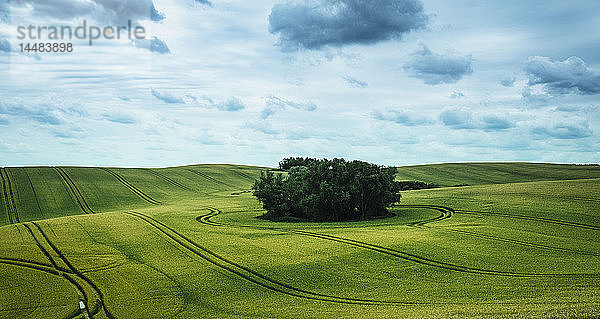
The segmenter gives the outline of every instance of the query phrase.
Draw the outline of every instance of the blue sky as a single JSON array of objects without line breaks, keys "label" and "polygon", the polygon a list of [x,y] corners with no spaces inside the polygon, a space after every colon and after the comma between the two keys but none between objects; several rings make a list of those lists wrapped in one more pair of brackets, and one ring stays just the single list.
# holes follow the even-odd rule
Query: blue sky
[{"label": "blue sky", "polygon": [[[193,163],[235,163],[273,166],[285,156],[344,157],[391,165],[475,161],[600,162],[600,1],[545,1],[343,0],[260,1],[182,0],[0,0],[0,165],[69,165],[169,166]],[[146,40],[98,40],[90,47],[84,40],[73,40],[73,53],[20,53],[16,27],[24,25],[79,25],[83,19],[96,26],[123,25],[128,19],[146,28]]]}]

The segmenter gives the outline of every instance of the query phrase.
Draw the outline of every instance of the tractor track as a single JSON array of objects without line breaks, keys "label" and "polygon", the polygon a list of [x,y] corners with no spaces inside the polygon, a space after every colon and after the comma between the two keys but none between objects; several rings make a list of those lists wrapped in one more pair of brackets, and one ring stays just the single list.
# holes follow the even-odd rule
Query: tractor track
[{"label": "tractor track", "polygon": [[118,173],[108,168],[103,168],[101,169],[107,172],[111,175],[118,181],[142,199],[147,202],[153,205],[161,205],[161,202],[158,201],[154,199],[130,183]]},{"label": "tractor track", "polygon": [[22,169],[26,176],[28,180],[30,186],[32,190],[34,198],[36,202],[36,204],[40,212],[40,216],[43,217],[44,217],[44,213],[40,206],[37,194],[35,188],[31,179],[28,173],[26,168],[22,168]]},{"label": "tractor track", "polygon": [[222,185],[233,188],[236,188],[233,186],[218,180],[206,174],[196,170],[186,168],[186,170],[191,172],[208,180],[214,183]]},{"label": "tractor track", "polygon": [[15,200],[15,197],[11,182],[10,177],[6,168],[2,167],[0,170],[0,176],[2,180],[3,188],[3,194],[5,202],[9,224],[20,223],[20,220]]},{"label": "tractor track", "polygon": [[128,212],[128,214],[143,221],[200,258],[230,273],[270,290],[299,298],[320,301],[346,304],[385,305],[404,305],[424,304],[426,303],[395,301],[389,301],[364,299],[341,297],[312,292],[283,283],[259,273],[244,266],[233,262],[194,242],[174,229],[151,217],[138,212]]},{"label": "tractor track", "polygon": [[600,198],[587,197],[581,196],[559,195],[554,195],[539,193],[526,193],[528,192],[521,193],[509,192],[507,193],[503,193],[504,195],[519,196],[527,195],[528,196],[543,197],[550,198],[567,199],[583,201],[591,202],[600,203]]},{"label": "tractor track", "polygon": [[[31,236],[34,241],[36,245],[49,261],[51,265],[48,267],[51,267],[58,273],[62,275],[66,274],[70,274],[82,280],[72,269],[69,269],[59,266],[48,250],[44,247],[38,238],[35,234],[32,228],[27,224],[23,224]],[[69,281],[75,286],[81,301],[82,300],[86,305],[89,305],[89,299],[87,293],[79,283],[73,279]],[[41,230],[37,224],[32,223],[40,233],[43,237],[44,235]],[[89,317],[90,313],[84,313],[82,309],[80,309],[79,313],[85,316],[87,314]],[[97,307],[93,307],[92,316],[97,313]]]},{"label": "tractor track", "polygon": [[33,239],[36,245],[49,261],[52,267],[53,267],[58,270],[59,270],[60,266],[57,265],[56,261],[52,257],[48,251],[48,250],[43,247],[36,236],[31,228],[28,224],[23,224],[23,225],[27,230]]},{"label": "tractor track", "polygon": [[420,208],[431,209],[439,211],[442,214],[439,216],[431,219],[410,223],[406,225],[416,227],[423,227],[430,223],[445,220],[451,218],[454,213],[454,210],[450,208],[440,206],[424,205],[397,205],[394,207],[407,208]]},{"label": "tractor track", "polygon": [[[389,248],[364,242],[336,236],[305,231],[291,230],[273,227],[242,225],[238,226],[219,223],[209,220],[213,217],[221,213],[221,211],[213,207],[209,207],[210,213],[198,217],[197,221],[207,225],[224,227],[245,228],[250,228],[264,230],[282,231],[319,239],[327,240],[360,248],[374,251],[405,260],[428,266],[453,271],[483,275],[492,275],[508,277],[564,277],[587,278],[600,278],[600,274],[551,273],[531,273],[490,270],[471,267],[454,264],[436,260]],[[412,207],[425,208],[430,207],[437,210],[441,209],[445,209],[449,212],[453,211],[452,209],[439,206],[417,205],[409,205]]]},{"label": "tractor track", "polygon": [[116,318],[107,308],[105,304],[105,300],[104,295],[97,285],[84,274],[75,267],[72,264],[64,255],[60,249],[52,243],[46,234],[37,222],[32,222],[45,241],[62,261],[68,268],[72,274],[78,278],[83,281],[89,286],[96,296],[96,302],[93,308],[91,309],[90,316],[93,317],[97,314],[103,309],[105,315],[110,319],[114,319]]},{"label": "tractor track", "polygon": [[166,181],[170,184],[184,190],[190,191],[194,191],[194,190],[170,178],[151,169],[146,168],[144,170],[149,172],[154,175]]},{"label": "tractor track", "polygon": [[537,221],[555,224],[566,226],[589,229],[594,230],[600,230],[600,227],[598,226],[584,224],[565,221],[553,219],[518,214],[500,213],[496,213],[480,211],[459,210],[455,210],[455,213],[459,214],[480,215],[498,216],[501,217],[526,220]]},{"label": "tractor track", "polygon": [[253,182],[257,179],[247,174],[236,169],[229,169],[230,171],[239,176],[249,180]]},{"label": "tractor track", "polygon": [[[11,258],[0,258],[0,264],[4,264],[28,269],[32,270],[46,273],[62,278],[70,283],[76,291],[79,296],[85,296],[86,294],[84,288],[72,277],[76,277],[69,270],[60,268],[56,269],[53,267],[45,264],[27,260]],[[78,317],[82,314],[79,308],[65,318],[66,319],[73,319]]]},{"label": "tractor track", "polygon": [[[550,246],[517,240],[491,235],[461,230],[445,228],[434,228],[437,230],[459,233],[464,235],[496,241],[514,244],[524,246],[546,250],[570,253],[592,256],[600,256],[600,254],[598,253],[589,252],[558,247]],[[429,228],[426,224],[450,218],[455,211],[449,208],[446,213],[442,207],[435,208],[442,213],[441,216],[427,220],[408,224],[407,226]],[[395,207],[404,207],[427,208],[434,209],[434,206],[412,205],[398,205]]]},{"label": "tractor track", "polygon": [[67,186],[68,190],[73,194],[75,200],[79,206],[82,211],[86,214],[96,214],[91,208],[85,199],[78,187],[64,169],[60,167],[53,167],[57,172],[63,181]]},{"label": "tractor track", "polygon": [[479,233],[453,229],[442,229],[440,230],[459,233],[468,236],[480,238],[513,244],[530,247],[553,251],[569,253],[592,256],[600,256],[600,253],[596,253],[576,250],[565,248],[550,246],[528,242],[517,240]]}]

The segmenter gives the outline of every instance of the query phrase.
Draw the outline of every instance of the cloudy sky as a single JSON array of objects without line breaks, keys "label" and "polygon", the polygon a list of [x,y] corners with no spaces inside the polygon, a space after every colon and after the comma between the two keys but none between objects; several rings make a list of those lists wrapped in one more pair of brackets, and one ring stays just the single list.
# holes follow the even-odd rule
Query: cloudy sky
[{"label": "cloudy sky", "polygon": [[[59,164],[139,166],[169,166],[193,163],[236,163],[274,166],[284,156],[344,157],[392,165],[478,161],[600,162],[600,1],[562,1],[330,0],[266,1],[197,0],[0,0],[0,165],[48,165]],[[73,53],[20,53],[19,44],[38,40],[16,38],[18,26],[80,26],[85,18],[87,24],[101,27],[126,25],[128,20],[146,29],[145,40],[99,39],[89,46],[87,40],[59,40],[73,43]]]}]

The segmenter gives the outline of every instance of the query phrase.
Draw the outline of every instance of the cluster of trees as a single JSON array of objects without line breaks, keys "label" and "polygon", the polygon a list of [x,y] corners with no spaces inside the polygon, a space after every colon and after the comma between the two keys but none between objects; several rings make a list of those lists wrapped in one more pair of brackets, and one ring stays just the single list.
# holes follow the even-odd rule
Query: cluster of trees
[{"label": "cluster of trees", "polygon": [[438,188],[441,186],[432,183],[428,183],[420,181],[402,181],[400,182],[399,183],[401,192],[402,191],[412,190],[427,189]]},{"label": "cluster of trees", "polygon": [[304,157],[290,157],[284,159],[279,162],[279,169],[282,170],[286,170],[286,171],[293,167],[298,166],[308,166],[313,162],[318,160],[314,158]]},{"label": "cluster of trees", "polygon": [[261,218],[273,220],[289,220],[298,219],[314,221],[335,221],[360,220],[389,215],[387,207],[400,201],[400,185],[395,180],[396,168],[381,166],[361,161],[347,161],[343,159],[324,159],[288,158],[281,161],[280,168],[287,170],[287,174],[270,172],[263,172],[253,187],[253,193],[262,204],[266,212]]}]

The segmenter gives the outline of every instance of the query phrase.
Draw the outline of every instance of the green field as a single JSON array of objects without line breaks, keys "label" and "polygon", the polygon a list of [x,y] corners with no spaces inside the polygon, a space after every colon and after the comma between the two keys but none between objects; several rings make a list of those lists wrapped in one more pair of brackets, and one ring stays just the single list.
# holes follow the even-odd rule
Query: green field
[{"label": "green field", "polygon": [[277,223],[254,218],[263,212],[249,191],[255,178],[266,168],[228,165],[200,165],[155,169],[52,167],[3,168],[0,209],[0,318],[429,318],[464,317],[483,318],[596,317],[600,310],[600,166],[512,163],[432,164],[399,168],[398,179],[422,181],[447,186],[462,184],[475,185],[404,192],[401,204],[391,208],[396,217],[369,221],[338,223]]}]

